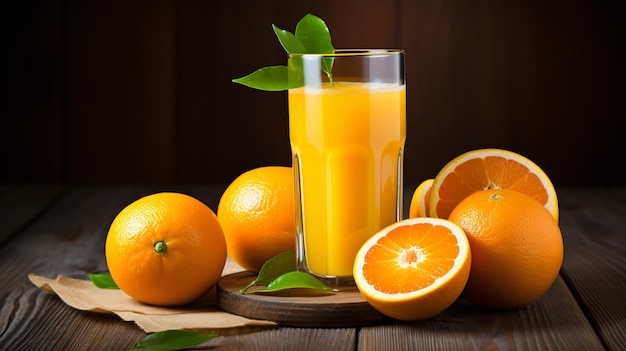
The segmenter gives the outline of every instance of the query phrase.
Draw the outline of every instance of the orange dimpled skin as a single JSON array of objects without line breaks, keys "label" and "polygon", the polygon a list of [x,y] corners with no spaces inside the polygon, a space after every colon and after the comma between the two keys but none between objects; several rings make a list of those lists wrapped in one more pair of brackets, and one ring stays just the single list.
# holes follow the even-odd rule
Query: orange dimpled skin
[{"label": "orange dimpled skin", "polygon": [[187,195],[176,193],[158,193],[141,198],[124,208],[113,221],[108,233],[105,246],[105,252],[108,268],[113,279],[122,290],[135,299],[146,304],[165,306],[175,306],[190,303],[199,298],[211,288],[220,277],[226,261],[226,244],[221,227],[214,212],[199,200]]},{"label": "orange dimpled skin", "polygon": [[522,307],[539,299],[550,287],[558,275],[563,259],[563,245],[562,236],[557,223],[549,211],[536,200],[525,194],[510,190],[487,190],[474,193],[462,201],[450,214],[449,220],[459,225],[467,234],[473,257],[472,266],[467,285],[463,294],[470,301],[478,305],[490,308],[505,309]]},{"label": "orange dimpled skin", "polygon": [[230,258],[245,269],[252,271],[259,271],[265,262],[279,253],[295,249],[296,234],[295,229],[294,192],[294,178],[292,168],[281,166],[266,166],[250,170],[237,177],[226,189],[219,202],[217,216],[223,228]]}]

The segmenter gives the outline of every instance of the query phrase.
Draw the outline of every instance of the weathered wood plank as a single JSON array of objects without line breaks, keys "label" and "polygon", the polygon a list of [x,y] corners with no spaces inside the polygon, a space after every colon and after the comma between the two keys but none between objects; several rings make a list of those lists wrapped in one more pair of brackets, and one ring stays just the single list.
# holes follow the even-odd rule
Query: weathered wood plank
[{"label": "weathered wood plank", "polygon": [[16,234],[33,220],[53,202],[55,198],[61,194],[65,187],[60,185],[0,185],[0,245]]},{"label": "weathered wood plank", "polygon": [[593,189],[567,189],[559,192],[561,214],[560,225],[564,235],[565,255],[562,271],[562,275],[589,319],[607,347],[613,350],[623,349],[626,342],[626,187],[614,189],[597,188]]},{"label": "weathered wood plank", "polygon": [[78,187],[68,190],[17,236],[0,248],[1,285],[0,298],[2,305],[0,316],[0,345],[8,350],[54,350],[127,349],[137,340],[144,336],[143,332],[131,323],[124,323],[117,317],[77,311],[67,306],[57,297],[46,293],[33,286],[27,279],[27,274],[33,272],[43,275],[53,277],[59,274],[84,278],[87,273],[106,270],[103,247],[108,227],[118,211],[138,195],[139,189],[127,187],[93,189],[84,187]]},{"label": "weathered wood plank", "polygon": [[[224,187],[220,186],[208,187],[174,186],[125,186],[95,187],[81,186],[71,188],[53,203],[49,208],[45,208],[55,192],[46,193],[46,187],[17,187],[13,190],[8,188],[2,192],[0,208],[4,209],[1,227],[9,232],[11,228],[18,228],[25,220],[17,220],[22,217],[29,219],[28,214],[45,211],[13,240],[0,248],[0,266],[4,269],[2,291],[9,291],[19,286],[30,272],[53,277],[59,274],[83,277],[88,273],[107,271],[104,255],[104,242],[110,225],[114,218],[126,205],[143,196],[162,191],[176,191],[185,193],[195,197],[204,202],[215,211]],[[23,205],[16,207],[12,196],[22,192]]]},{"label": "weathered wood plank", "polygon": [[[626,303],[623,297],[626,269],[626,221],[626,188],[613,190],[590,189],[567,189],[559,192],[561,215],[560,223],[566,248],[562,273],[564,280],[560,278],[545,296],[536,303],[518,311],[499,314],[475,310],[460,302],[434,320],[414,325],[404,325],[400,328],[388,326],[363,328],[359,335],[359,348],[363,350],[386,349],[384,343],[396,339],[402,345],[393,345],[387,349],[408,348],[432,348],[444,350],[463,349],[482,349],[492,347],[505,348],[549,350],[556,349],[601,349],[605,346],[611,349],[618,349],[625,344],[626,326]],[[381,330],[394,336],[386,337],[380,335]],[[454,335],[454,337],[441,338],[442,333]],[[465,322],[460,324],[456,318],[465,318]],[[483,326],[494,326],[491,330]],[[587,317],[591,319],[592,325],[587,321]]]},{"label": "weathered wood plank", "polygon": [[[354,350],[436,349],[443,350],[472,349],[527,349],[532,350],[619,349],[623,346],[626,323],[623,296],[625,275],[626,188],[613,189],[566,189],[559,192],[562,228],[566,249],[562,275],[543,298],[531,305],[518,310],[499,312],[482,310],[462,300],[433,320],[420,323],[399,323],[356,329],[256,328],[217,331],[221,336],[208,342],[208,346],[218,350],[263,349],[315,350],[324,349]],[[44,293],[28,282],[27,274],[31,272],[49,276],[59,274],[82,277],[88,273],[106,270],[103,248],[106,233],[113,218],[122,208],[139,197],[160,191],[178,191],[194,196],[215,210],[225,186],[149,186],[73,187],[59,195],[45,186],[40,194],[34,188],[24,187],[23,210],[13,211],[14,197],[7,194],[22,194],[19,190],[0,188],[0,208],[6,213],[16,213],[31,221],[24,213],[37,213],[36,219],[25,226],[14,215],[4,215],[1,226],[20,233],[0,246],[0,348],[9,350],[26,349],[49,350],[126,349],[146,335],[139,328],[114,316],[77,311],[67,306],[56,296]]]},{"label": "weathered wood plank", "polygon": [[350,351],[356,349],[356,329],[349,328],[345,329],[295,328],[279,328],[275,329],[265,330],[253,333],[225,336],[221,336],[204,344],[208,346],[215,346],[210,350],[257,350],[261,351],[270,350],[281,350],[290,351],[294,350],[303,351],[314,351],[327,350]]},{"label": "weathered wood plank", "polygon": [[146,335],[132,323],[121,321],[117,316],[113,315],[78,311],[66,305],[57,297],[51,294],[44,293],[34,286],[28,286],[28,282],[23,282],[22,287],[14,290],[7,296],[3,296],[3,301],[0,313],[0,350],[127,350],[137,341]]},{"label": "weathered wood plank", "polygon": [[500,312],[486,310],[474,306],[462,298],[445,312],[431,320],[420,323],[378,326],[362,328],[359,334],[358,349],[363,351],[372,350],[526,350],[602,350],[603,346],[570,293],[563,281],[559,278],[547,293],[535,303],[520,309]]},{"label": "weathered wood plank", "polygon": [[[129,203],[142,196],[161,191],[178,191],[194,196],[215,210],[224,187],[164,186],[113,186],[109,187],[73,187],[61,197],[13,240],[0,248],[0,300],[2,304],[0,311],[0,349],[17,350],[126,350],[146,334],[132,323],[124,322],[116,316],[78,311],[67,306],[57,297],[37,289],[27,279],[27,274],[32,272],[51,277],[60,274],[82,278],[89,273],[106,271],[106,262],[104,256],[104,242],[109,225],[117,213]],[[337,349],[342,350],[354,350],[356,346],[356,329],[322,329],[287,328],[274,330],[258,329],[242,334],[227,330],[214,331],[223,336],[210,341],[210,345],[222,350],[239,349],[265,350],[271,344],[273,349],[298,350]]]}]

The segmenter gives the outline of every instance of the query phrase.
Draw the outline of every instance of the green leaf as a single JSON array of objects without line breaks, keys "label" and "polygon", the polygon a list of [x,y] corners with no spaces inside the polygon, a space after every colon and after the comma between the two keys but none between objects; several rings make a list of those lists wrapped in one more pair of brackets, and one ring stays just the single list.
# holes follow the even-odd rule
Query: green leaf
[{"label": "green leaf", "polygon": [[264,286],[270,283],[285,273],[295,271],[296,269],[296,264],[295,251],[291,250],[279,254],[267,261],[262,267],[256,279],[247,286],[240,290],[241,293],[246,293],[247,290],[253,286]]},{"label": "green leaf", "polygon": [[217,334],[206,334],[180,330],[169,330],[167,331],[153,333],[136,343],[130,350],[155,351],[173,351],[192,347],[208,341],[208,340],[217,336]]},{"label": "green leaf", "polygon": [[314,54],[334,54],[334,48],[331,39],[330,32],[325,22],[320,18],[311,14],[307,14],[296,24],[295,37],[301,42],[304,47],[305,51],[299,53]]},{"label": "green leaf", "polygon": [[268,91],[280,91],[289,89],[288,74],[287,66],[272,66],[261,68],[241,78],[233,79],[233,82],[241,84],[256,89]]},{"label": "green leaf", "polygon": [[119,288],[112,278],[110,274],[88,274],[88,276],[94,285],[98,287],[98,288],[109,289],[119,289]]},{"label": "green leaf", "polygon": [[[274,31],[285,51],[290,54],[330,54],[334,53],[334,48],[331,41],[330,32],[324,21],[320,18],[311,14],[307,14],[297,23],[296,27],[295,34],[272,25]],[[299,87],[304,85],[302,58],[298,58],[295,62],[289,62],[288,66],[271,66],[262,68],[246,76],[234,79],[231,81],[256,89],[270,91],[281,91]],[[332,84],[332,69],[334,58],[324,58],[322,62],[322,70],[327,74]]]},{"label": "green leaf", "polygon": [[305,53],[305,49],[304,46],[296,36],[292,33],[286,30],[281,29],[274,25],[272,25],[273,29],[281,44],[287,53],[291,54],[292,53]]},{"label": "green leaf", "polygon": [[283,274],[274,280],[265,288],[255,290],[254,293],[269,293],[274,294],[278,292],[283,292],[287,290],[296,290],[294,295],[299,296],[303,295],[302,289],[311,289],[318,293],[333,294],[333,289],[327,286],[310,274],[298,271],[294,271]]},{"label": "green leaf", "polygon": [[[334,49],[329,30],[325,22],[320,18],[311,14],[307,14],[298,22],[296,27],[295,36],[303,45],[307,54],[334,54]],[[322,58],[322,69],[328,76],[332,82],[332,67],[334,62],[333,58]]]}]

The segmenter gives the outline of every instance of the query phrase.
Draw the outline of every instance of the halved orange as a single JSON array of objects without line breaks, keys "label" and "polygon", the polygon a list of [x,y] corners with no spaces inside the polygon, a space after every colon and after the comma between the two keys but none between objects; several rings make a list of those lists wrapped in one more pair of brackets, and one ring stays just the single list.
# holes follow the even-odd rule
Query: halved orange
[{"label": "halved orange", "polygon": [[527,194],[538,201],[547,209],[558,222],[558,204],[556,192],[551,181],[543,170],[532,161],[525,157],[512,151],[491,148],[470,151],[458,156],[444,166],[436,176],[432,185],[429,203],[429,213],[430,217],[448,218],[455,206],[468,196],[478,191],[493,189],[506,189],[515,190]]},{"label": "halved orange", "polygon": [[356,255],[354,270],[354,278],[357,286],[363,296],[375,309],[392,318],[407,321],[417,321],[434,317],[452,305],[462,292],[468,280],[471,263],[471,254],[468,240],[462,228],[446,219],[420,217],[402,220],[383,229],[366,241]]},{"label": "halved orange", "polygon": [[416,189],[412,197],[409,209],[409,218],[421,217],[425,217],[429,216],[428,211],[428,201],[430,194],[431,189],[434,179],[431,178],[423,181]]}]

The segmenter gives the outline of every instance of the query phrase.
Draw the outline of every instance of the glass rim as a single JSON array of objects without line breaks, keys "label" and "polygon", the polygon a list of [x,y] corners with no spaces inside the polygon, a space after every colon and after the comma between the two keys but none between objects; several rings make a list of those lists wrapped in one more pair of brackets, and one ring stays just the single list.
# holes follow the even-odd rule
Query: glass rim
[{"label": "glass rim", "polygon": [[344,57],[367,56],[373,56],[396,55],[404,55],[404,50],[400,49],[335,49],[335,52],[331,54],[307,54],[293,53],[289,54],[289,57]]}]

